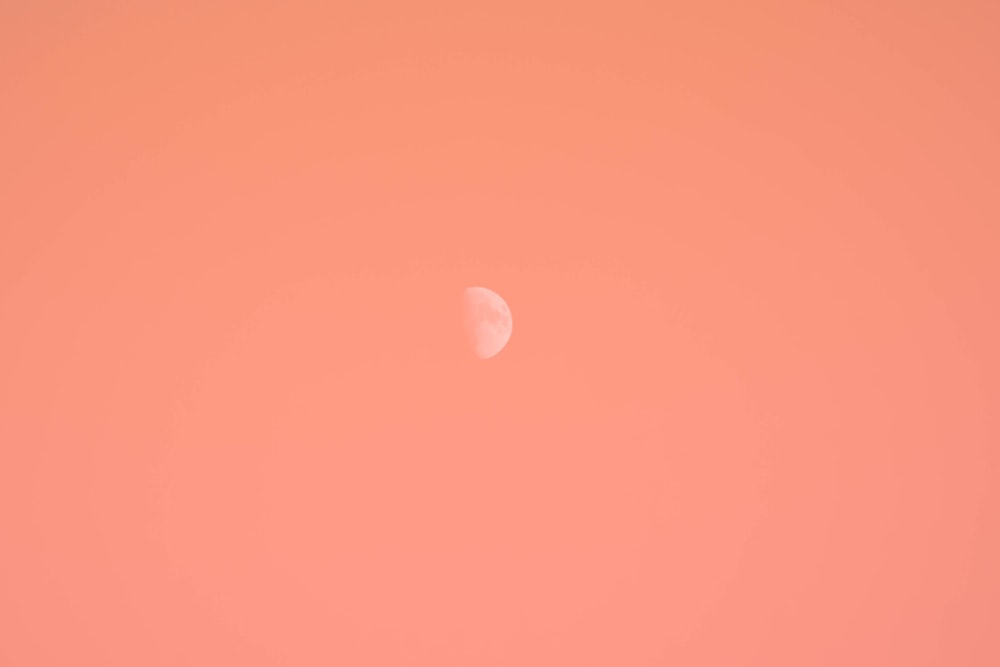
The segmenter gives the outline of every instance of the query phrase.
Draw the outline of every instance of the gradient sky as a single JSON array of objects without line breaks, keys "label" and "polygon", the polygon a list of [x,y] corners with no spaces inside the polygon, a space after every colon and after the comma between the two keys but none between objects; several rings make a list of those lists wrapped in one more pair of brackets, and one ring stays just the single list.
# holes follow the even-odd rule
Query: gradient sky
[{"label": "gradient sky", "polygon": [[[5,2],[0,3],[0,656],[1,667],[364,666],[502,667],[821,666],[991,667],[1000,663],[1000,451],[1000,200],[1000,52],[996,1],[622,2]],[[465,346],[460,325],[461,290],[472,284],[496,289],[512,308],[515,333],[499,356],[481,362]]]}]

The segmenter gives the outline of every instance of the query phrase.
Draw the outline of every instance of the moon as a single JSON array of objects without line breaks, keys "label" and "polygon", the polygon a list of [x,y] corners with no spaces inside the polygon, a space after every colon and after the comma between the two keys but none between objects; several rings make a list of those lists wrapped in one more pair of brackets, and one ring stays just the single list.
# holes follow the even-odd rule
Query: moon
[{"label": "moon", "polygon": [[466,288],[463,295],[463,323],[466,336],[473,353],[479,358],[484,360],[493,357],[503,349],[509,340],[512,332],[512,316],[508,305],[500,295],[488,288],[475,286]]}]

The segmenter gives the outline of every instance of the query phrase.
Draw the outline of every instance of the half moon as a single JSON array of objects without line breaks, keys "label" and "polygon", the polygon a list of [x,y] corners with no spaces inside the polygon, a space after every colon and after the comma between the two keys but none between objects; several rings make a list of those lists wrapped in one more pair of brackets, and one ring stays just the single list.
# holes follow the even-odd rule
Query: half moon
[{"label": "half moon", "polygon": [[496,355],[504,348],[510,338],[512,330],[512,317],[508,305],[500,295],[484,287],[469,287],[464,290],[463,301],[463,321],[466,337],[474,354],[481,359],[487,359]]}]

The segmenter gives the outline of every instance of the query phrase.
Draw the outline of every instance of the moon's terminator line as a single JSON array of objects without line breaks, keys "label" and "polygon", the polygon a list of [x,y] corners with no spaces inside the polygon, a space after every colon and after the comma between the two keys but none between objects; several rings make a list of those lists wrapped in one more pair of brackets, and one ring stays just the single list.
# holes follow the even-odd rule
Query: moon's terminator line
[{"label": "moon's terminator line", "polygon": [[466,336],[474,354],[481,359],[487,359],[499,353],[509,341],[512,330],[512,317],[508,305],[500,295],[484,287],[475,286],[466,288],[463,295],[463,322]]}]

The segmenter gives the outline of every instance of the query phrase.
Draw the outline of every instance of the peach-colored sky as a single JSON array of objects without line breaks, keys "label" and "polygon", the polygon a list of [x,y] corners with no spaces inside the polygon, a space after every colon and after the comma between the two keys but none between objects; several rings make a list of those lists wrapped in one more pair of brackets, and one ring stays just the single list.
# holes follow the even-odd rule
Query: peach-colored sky
[{"label": "peach-colored sky", "polygon": [[[624,666],[1000,665],[1000,534],[998,528],[1000,212],[995,183],[1000,172],[999,7],[995,2],[543,2],[526,3],[6,2],[0,5],[0,661],[3,667],[242,665]],[[516,329],[504,351],[484,363],[470,354],[460,326],[460,294],[467,285],[487,285],[509,302]]]}]

